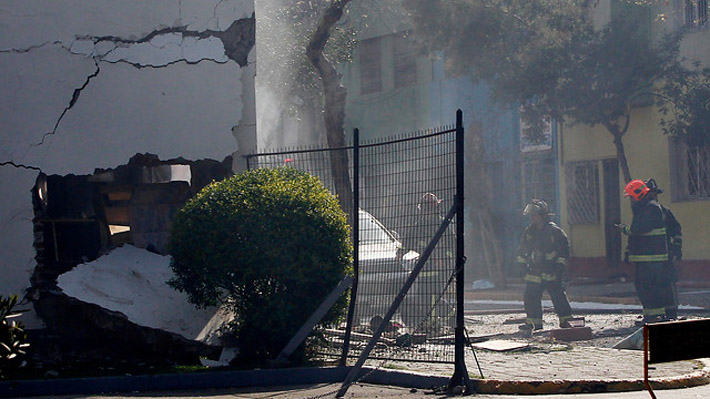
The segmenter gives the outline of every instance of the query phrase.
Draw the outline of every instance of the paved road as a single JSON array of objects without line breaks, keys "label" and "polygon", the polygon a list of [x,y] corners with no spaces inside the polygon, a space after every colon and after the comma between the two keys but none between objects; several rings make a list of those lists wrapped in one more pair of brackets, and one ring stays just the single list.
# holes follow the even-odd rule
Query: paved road
[{"label": "paved road", "polygon": [[[315,386],[282,388],[272,388],[260,391],[254,388],[247,390],[211,390],[189,391],[155,392],[148,392],[118,395],[64,396],[51,396],[52,399],[133,399],[137,398],[146,399],[152,398],[171,399],[185,398],[206,399],[311,399],[324,395],[323,399],[334,398],[334,394],[325,395],[338,389],[340,384],[328,384]],[[345,399],[371,398],[386,399],[390,398],[409,399],[439,399],[447,396],[423,390],[414,390],[398,387],[371,385],[355,385],[348,390]],[[477,394],[469,397],[477,399],[511,399],[515,398],[530,399],[609,399],[613,398],[626,399],[646,399],[650,397],[647,391],[634,391],[634,392],[591,394],[570,394],[548,395],[497,395]],[[700,387],[672,390],[655,390],[658,399],[689,399],[710,398],[710,386],[706,385]]]}]

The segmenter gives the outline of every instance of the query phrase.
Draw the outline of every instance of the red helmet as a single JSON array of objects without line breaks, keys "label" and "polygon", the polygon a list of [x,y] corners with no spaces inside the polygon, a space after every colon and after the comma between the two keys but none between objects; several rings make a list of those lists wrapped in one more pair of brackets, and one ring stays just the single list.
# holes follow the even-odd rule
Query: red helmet
[{"label": "red helmet", "polygon": [[646,197],[650,189],[645,182],[639,179],[636,179],[631,181],[626,185],[625,190],[624,197],[631,197],[638,201]]}]

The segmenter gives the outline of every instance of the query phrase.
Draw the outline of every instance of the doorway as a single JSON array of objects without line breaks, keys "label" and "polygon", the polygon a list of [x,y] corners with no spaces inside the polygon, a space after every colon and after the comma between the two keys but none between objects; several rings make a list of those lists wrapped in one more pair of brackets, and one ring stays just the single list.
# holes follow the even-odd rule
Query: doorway
[{"label": "doorway", "polygon": [[604,209],[604,220],[606,251],[607,264],[612,268],[618,268],[621,262],[622,244],[620,231],[614,225],[621,223],[619,172],[618,161],[615,159],[603,160]]}]

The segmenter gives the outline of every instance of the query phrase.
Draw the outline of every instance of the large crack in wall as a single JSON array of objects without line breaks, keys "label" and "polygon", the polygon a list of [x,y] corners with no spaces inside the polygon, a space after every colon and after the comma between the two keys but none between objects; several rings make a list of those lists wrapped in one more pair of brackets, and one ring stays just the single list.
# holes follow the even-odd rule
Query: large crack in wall
[{"label": "large crack in wall", "polygon": [[[93,79],[97,77],[101,71],[100,62],[125,63],[137,68],[163,68],[181,62],[194,65],[204,61],[209,61],[222,64],[232,60],[242,67],[247,66],[249,54],[255,43],[255,17],[253,13],[250,18],[236,20],[224,31],[207,30],[201,31],[193,31],[184,26],[157,29],[138,39],[129,39],[116,36],[80,36],[68,47],[59,42],[50,43],[59,46],[74,54],[80,54],[92,58],[95,66],[95,71],[87,76],[83,84],[74,90],[67,106],[62,110],[51,131],[44,134],[39,142],[31,145],[33,147],[43,145],[47,137],[55,134],[66,114],[75,106],[81,95]],[[27,53],[50,44],[45,43],[23,49],[4,50],[0,52]],[[221,46],[217,45],[215,38],[220,42]]]}]

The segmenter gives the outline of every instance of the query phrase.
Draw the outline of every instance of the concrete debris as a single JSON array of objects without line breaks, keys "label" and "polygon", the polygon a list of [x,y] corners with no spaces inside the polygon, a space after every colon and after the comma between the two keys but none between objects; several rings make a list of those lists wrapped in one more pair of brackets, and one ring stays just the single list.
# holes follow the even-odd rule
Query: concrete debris
[{"label": "concrete debris", "polygon": [[643,350],[643,328],[640,328],[632,334],[623,339],[613,346],[614,349],[622,349],[639,350]]}]

